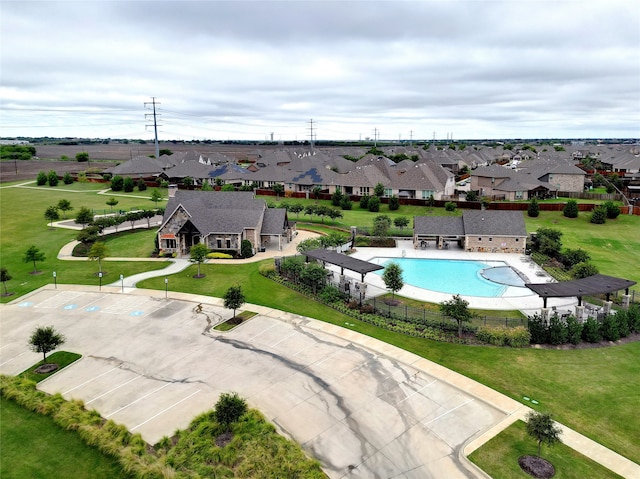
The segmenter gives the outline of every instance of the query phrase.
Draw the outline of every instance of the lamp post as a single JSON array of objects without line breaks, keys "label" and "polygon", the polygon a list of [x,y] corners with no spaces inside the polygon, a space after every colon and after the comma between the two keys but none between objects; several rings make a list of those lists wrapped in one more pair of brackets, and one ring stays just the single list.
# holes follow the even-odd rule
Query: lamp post
[{"label": "lamp post", "polygon": [[54,289],[57,289],[57,276],[56,271],[53,271],[54,287]]},{"label": "lamp post", "polygon": [[99,272],[99,291],[101,291],[102,279],[103,273],[101,272]]},{"label": "lamp post", "polygon": [[165,300],[169,299],[168,298],[168,278],[165,278],[164,283],[165,281]]},{"label": "lamp post", "polygon": [[120,276],[122,292],[124,292],[124,278],[123,274],[120,274]]}]

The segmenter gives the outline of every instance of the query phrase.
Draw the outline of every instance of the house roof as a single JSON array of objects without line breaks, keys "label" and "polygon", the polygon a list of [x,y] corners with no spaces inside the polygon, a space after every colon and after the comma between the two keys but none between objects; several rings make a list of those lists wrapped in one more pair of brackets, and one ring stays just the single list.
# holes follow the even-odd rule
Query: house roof
[{"label": "house roof", "polygon": [[285,224],[287,221],[287,211],[283,208],[267,208],[264,213],[264,217],[262,227],[261,234],[268,235],[279,235],[283,234]]},{"label": "house roof", "polygon": [[465,234],[470,235],[480,235],[485,236],[489,235],[502,236],[512,236],[525,237],[527,236],[523,214],[521,211],[504,211],[482,210],[465,210],[462,216]]},{"label": "house roof", "polygon": [[384,269],[384,266],[357,259],[347,255],[324,249],[316,249],[303,253],[305,256],[329,263],[348,270],[357,272],[364,276],[366,274],[373,271]]},{"label": "house roof", "polygon": [[414,219],[414,233],[420,235],[433,235],[456,236],[463,236],[465,233],[462,217],[458,216],[453,217],[441,216],[416,216]]}]

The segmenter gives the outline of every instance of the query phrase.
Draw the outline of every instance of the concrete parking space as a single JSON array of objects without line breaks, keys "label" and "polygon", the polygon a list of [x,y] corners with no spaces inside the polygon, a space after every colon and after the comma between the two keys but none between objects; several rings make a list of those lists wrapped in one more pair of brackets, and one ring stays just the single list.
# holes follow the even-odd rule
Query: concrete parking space
[{"label": "concrete parking space", "polygon": [[[298,442],[321,463],[331,478],[350,477],[476,477],[459,453],[466,441],[502,420],[507,414],[474,396],[401,361],[307,324],[310,320],[290,315],[281,319],[268,310],[230,333],[210,333],[205,316],[195,312],[196,302],[105,292],[44,289],[2,308],[2,325],[0,373],[15,375],[41,359],[40,355],[27,351],[28,334],[38,325],[52,325],[68,338],[64,349],[83,353],[83,359],[40,384],[41,389],[50,393],[60,392],[66,399],[77,399],[153,443],[187,425],[198,414],[213,407],[220,393],[233,390],[246,397],[250,405],[261,410],[281,431]],[[217,321],[231,316],[231,312],[215,304],[204,304],[202,309]]]}]

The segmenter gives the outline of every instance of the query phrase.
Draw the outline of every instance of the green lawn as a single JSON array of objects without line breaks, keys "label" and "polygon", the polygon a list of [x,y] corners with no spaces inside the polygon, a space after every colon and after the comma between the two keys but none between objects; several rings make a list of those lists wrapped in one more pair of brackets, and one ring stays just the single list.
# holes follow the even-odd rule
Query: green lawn
[{"label": "green lawn", "polygon": [[[469,459],[490,475],[494,479],[527,479],[532,477],[521,469],[518,463],[518,458],[523,455],[537,455],[537,443],[527,435],[524,422],[518,421],[470,455]],[[621,477],[585,456],[562,444],[557,444],[552,447],[543,445],[541,456],[553,464],[556,471],[555,479],[612,478],[619,478]]]},{"label": "green lawn", "polygon": [[157,235],[157,230],[153,228],[149,230],[130,230],[108,235],[102,239],[108,248],[110,257],[119,258],[125,257],[128,258],[149,258],[154,248],[154,241]]},{"label": "green lawn", "polygon": [[[57,204],[60,199],[68,199],[74,208],[67,216],[72,217],[82,205],[91,208],[102,208],[108,197],[96,194],[96,190],[75,193],[62,191],[58,188],[41,187],[37,189],[29,188],[0,188],[0,209],[2,213],[0,217],[0,264],[7,269],[12,278],[7,284],[7,289],[16,295],[0,298],[1,303],[7,302],[53,281],[52,273],[56,271],[58,283],[65,283],[99,285],[97,262],[59,261],[57,255],[62,246],[75,239],[78,231],[58,228],[50,229],[44,215],[47,206]],[[117,280],[120,274],[127,276],[144,271],[164,268],[169,263],[161,262],[106,262],[102,268],[107,272],[102,284]],[[34,268],[33,263],[22,262],[25,250],[31,245],[36,245],[45,255],[45,261],[36,263],[37,269],[41,274],[31,274]],[[127,209],[143,205],[148,208],[154,204],[150,200],[148,205],[135,198],[121,198],[120,206]],[[138,246],[149,251],[153,248],[153,238],[150,244]]]}]

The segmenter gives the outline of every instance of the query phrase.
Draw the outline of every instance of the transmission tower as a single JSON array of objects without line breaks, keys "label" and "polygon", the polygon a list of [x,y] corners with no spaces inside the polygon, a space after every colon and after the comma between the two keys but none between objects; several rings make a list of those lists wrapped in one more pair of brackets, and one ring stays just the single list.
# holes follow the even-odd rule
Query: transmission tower
[{"label": "transmission tower", "polygon": [[314,131],[314,123],[313,119],[310,119],[309,122],[310,125],[308,129],[310,130],[310,141],[311,149],[315,148],[314,147],[314,138],[315,140]]},{"label": "transmission tower", "polygon": [[[149,116],[153,116],[153,122],[155,142],[155,156],[157,160],[159,157],[159,147],[157,129],[157,118],[160,114],[156,114],[156,105],[158,105],[161,103],[156,102],[156,97],[152,97],[152,102],[145,102],[143,106],[147,107],[147,105],[151,104],[153,109],[153,113],[145,114],[145,119],[149,117]],[[146,125],[146,127],[153,126],[151,125]]]}]

